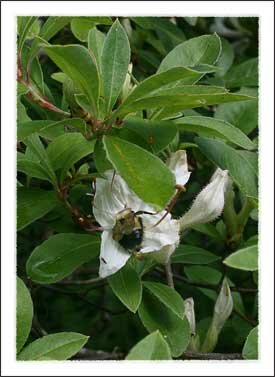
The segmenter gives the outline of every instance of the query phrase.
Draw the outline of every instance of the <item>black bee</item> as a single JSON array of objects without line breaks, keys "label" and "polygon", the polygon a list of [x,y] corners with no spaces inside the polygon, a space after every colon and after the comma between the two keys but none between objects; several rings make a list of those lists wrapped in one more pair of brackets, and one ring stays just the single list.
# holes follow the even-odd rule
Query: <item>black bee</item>
[{"label": "black bee", "polygon": [[138,251],[141,247],[142,242],[143,238],[143,228],[142,219],[138,215],[143,213],[150,214],[152,213],[142,211],[136,212],[133,211],[129,208],[127,208],[118,213],[116,217],[116,222],[113,228],[113,239],[119,243],[123,248],[131,252],[134,251]]}]

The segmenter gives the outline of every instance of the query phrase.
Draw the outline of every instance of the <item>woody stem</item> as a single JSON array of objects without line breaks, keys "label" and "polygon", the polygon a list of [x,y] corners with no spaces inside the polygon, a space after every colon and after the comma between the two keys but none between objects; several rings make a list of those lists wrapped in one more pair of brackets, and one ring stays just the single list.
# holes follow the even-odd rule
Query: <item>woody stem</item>
[{"label": "woody stem", "polygon": [[171,262],[170,261],[165,264],[165,268],[167,280],[168,286],[173,289],[174,289],[173,273],[171,265]]}]

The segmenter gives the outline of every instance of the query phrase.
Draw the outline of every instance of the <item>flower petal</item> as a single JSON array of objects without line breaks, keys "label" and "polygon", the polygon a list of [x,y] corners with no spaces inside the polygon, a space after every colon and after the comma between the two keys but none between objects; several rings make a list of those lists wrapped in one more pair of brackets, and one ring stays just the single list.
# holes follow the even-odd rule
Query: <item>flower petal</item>
[{"label": "flower petal", "polygon": [[188,167],[186,151],[182,150],[178,150],[177,152],[171,154],[166,163],[170,170],[174,173],[176,180],[176,184],[183,186],[187,183],[192,172],[188,172]]},{"label": "flower petal", "polygon": [[218,168],[215,172],[211,179],[209,184],[199,193],[195,200],[190,209],[180,220],[181,231],[182,230],[195,224],[206,223],[211,221],[215,219],[221,215],[224,206],[225,198],[225,192],[229,181],[228,174],[228,170],[222,170]]},{"label": "flower petal", "polygon": [[146,253],[150,252],[159,251],[163,248],[167,246],[172,246],[176,247],[179,241],[179,225],[177,220],[172,220],[169,213],[157,226],[153,226],[163,217],[163,215],[167,212],[163,211],[155,215],[147,215],[145,214],[141,216],[143,224],[144,229],[142,246],[140,250],[141,253]]},{"label": "flower petal", "polygon": [[144,202],[131,190],[123,179],[123,178],[116,174],[114,175],[114,170],[109,170],[104,173],[106,179],[98,178],[96,180],[96,192],[93,205],[93,212],[96,219],[100,224],[102,226],[110,229],[114,226],[116,215],[125,208],[131,208],[134,212],[141,211],[154,212],[154,208]]},{"label": "flower petal", "polygon": [[100,262],[99,276],[103,278],[113,274],[123,267],[131,256],[131,254],[124,249],[119,243],[112,239],[112,231],[104,231],[102,234],[101,239]]},{"label": "flower petal", "polygon": [[124,208],[123,202],[115,195],[115,187],[111,187],[111,180],[107,179],[97,178],[96,181],[96,193],[94,198],[93,207],[93,213],[97,221],[101,226],[108,227],[113,227],[115,222],[115,218],[116,214]]}]

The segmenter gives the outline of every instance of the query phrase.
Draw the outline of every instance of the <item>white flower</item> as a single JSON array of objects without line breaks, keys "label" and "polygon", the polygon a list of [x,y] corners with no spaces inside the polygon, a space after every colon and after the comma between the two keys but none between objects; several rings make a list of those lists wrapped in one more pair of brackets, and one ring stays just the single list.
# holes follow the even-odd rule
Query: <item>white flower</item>
[{"label": "white flower", "polygon": [[220,216],[223,210],[225,201],[225,193],[229,182],[228,171],[218,168],[210,179],[210,183],[199,193],[192,205],[189,211],[179,220],[181,229],[182,230],[195,224],[205,223],[210,222]]},{"label": "white flower", "polygon": [[[142,220],[142,241],[139,248],[139,253],[152,253],[152,257],[160,263],[167,263],[171,255],[175,250],[179,242],[179,231],[196,224],[209,222],[220,216],[224,206],[225,196],[225,192],[229,181],[228,172],[218,168],[213,175],[208,185],[198,195],[190,209],[183,217],[178,220],[173,220],[170,213],[168,213],[164,210],[156,214],[153,207],[145,203],[131,190],[123,179],[112,171],[108,171],[104,174],[106,179],[101,178],[97,178],[93,212],[96,219],[103,229],[100,256],[100,264],[99,275],[104,278],[116,272],[125,265],[131,255],[131,251],[125,249],[119,242],[114,239],[113,230],[116,224],[118,215],[125,209],[129,209],[135,213],[140,212],[136,215]],[[186,151],[180,150],[171,154],[167,161],[167,165],[174,174],[177,185],[184,186],[187,182],[191,174],[188,170]]]},{"label": "white flower", "polygon": [[[113,239],[113,228],[116,222],[116,216],[125,209],[128,208],[135,212],[144,211],[154,213],[154,208],[144,202],[131,190],[123,179],[118,175],[113,176],[113,171],[107,171],[105,174],[106,179],[97,178],[93,212],[97,221],[104,229],[101,242],[99,275],[103,278],[112,274],[122,268],[130,257],[131,253],[122,247],[119,242]],[[170,254],[174,251],[179,242],[179,222],[171,219],[171,215],[169,213],[157,226],[153,226],[165,215],[166,211],[162,211],[155,215],[147,214],[138,214],[142,221],[143,229],[143,237],[139,252],[146,253],[157,252],[156,255],[160,261],[166,262],[169,258]],[[164,255],[158,254],[162,252]]]}]

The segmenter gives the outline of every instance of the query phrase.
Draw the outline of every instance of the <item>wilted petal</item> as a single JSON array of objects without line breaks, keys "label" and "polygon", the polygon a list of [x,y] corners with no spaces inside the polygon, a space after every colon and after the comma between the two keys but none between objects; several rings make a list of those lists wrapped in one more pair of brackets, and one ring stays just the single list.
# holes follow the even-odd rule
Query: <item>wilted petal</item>
[{"label": "wilted petal", "polygon": [[225,194],[229,179],[228,176],[228,171],[226,170],[217,169],[211,179],[209,184],[199,193],[195,200],[190,209],[180,220],[181,231],[182,230],[195,224],[205,223],[210,222],[220,216],[224,207],[225,198]]},{"label": "wilted petal", "polygon": [[169,213],[157,226],[153,226],[163,217],[163,215],[167,212],[163,211],[154,216],[145,214],[141,216],[143,224],[144,229],[142,246],[140,252],[145,253],[154,252],[154,256],[158,261],[162,263],[166,263],[169,259],[170,255],[173,253],[179,242],[179,224],[177,220],[172,220]]},{"label": "wilted petal", "polygon": [[112,231],[103,231],[101,238],[100,260],[100,264],[99,275],[100,277],[104,278],[115,273],[125,265],[127,261],[130,257],[130,253],[125,250],[119,243],[112,239]]},{"label": "wilted petal", "polygon": [[170,170],[174,173],[176,180],[176,184],[183,186],[186,184],[189,179],[191,172],[188,172],[188,168],[187,157],[186,151],[182,150],[178,150],[177,152],[171,154],[166,163]]}]

